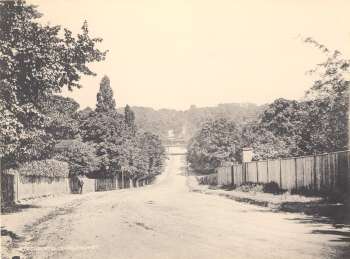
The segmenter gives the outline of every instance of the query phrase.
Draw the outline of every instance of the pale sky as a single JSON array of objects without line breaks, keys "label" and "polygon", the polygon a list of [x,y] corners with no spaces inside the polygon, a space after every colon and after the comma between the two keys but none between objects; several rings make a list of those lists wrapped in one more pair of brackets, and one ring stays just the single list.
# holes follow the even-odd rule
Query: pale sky
[{"label": "pale sky", "polygon": [[89,66],[99,74],[95,77],[84,77],[81,82],[84,88],[68,94],[79,102],[82,108],[87,106],[94,107],[101,77],[105,74],[110,77],[118,106],[131,105],[165,108],[186,109],[192,104],[199,106],[212,106],[221,103],[239,102],[268,103],[277,98],[300,99],[311,85],[312,79],[306,71],[325,58],[317,49],[302,42],[301,37],[312,37],[332,49],[337,49],[350,58],[350,1],[322,0],[156,0],[30,0],[29,3],[37,4],[44,15],[42,19],[44,23],[49,22],[53,25],[59,24],[70,29],[74,32],[78,32],[84,20],[88,21],[92,35],[102,37],[104,41],[100,48],[109,49],[106,61]]}]

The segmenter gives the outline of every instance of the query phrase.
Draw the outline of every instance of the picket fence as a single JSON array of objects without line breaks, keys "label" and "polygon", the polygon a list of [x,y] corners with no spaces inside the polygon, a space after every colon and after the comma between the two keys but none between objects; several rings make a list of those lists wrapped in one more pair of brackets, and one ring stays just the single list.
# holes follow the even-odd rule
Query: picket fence
[{"label": "picket fence", "polygon": [[283,190],[296,191],[308,189],[314,191],[332,190],[345,191],[350,191],[350,150],[311,156],[298,157],[250,162],[228,166],[217,167],[218,181],[218,186],[238,186],[247,182],[264,183],[275,181]]}]

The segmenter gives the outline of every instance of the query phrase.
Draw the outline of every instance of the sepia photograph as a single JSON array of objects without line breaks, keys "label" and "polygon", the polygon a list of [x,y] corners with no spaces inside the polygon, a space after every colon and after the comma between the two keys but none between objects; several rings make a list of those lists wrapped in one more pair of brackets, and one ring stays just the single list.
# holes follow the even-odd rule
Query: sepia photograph
[{"label": "sepia photograph", "polygon": [[60,259],[296,259],[350,259],[350,0],[37,0],[0,0],[0,105],[1,259],[47,258]]}]

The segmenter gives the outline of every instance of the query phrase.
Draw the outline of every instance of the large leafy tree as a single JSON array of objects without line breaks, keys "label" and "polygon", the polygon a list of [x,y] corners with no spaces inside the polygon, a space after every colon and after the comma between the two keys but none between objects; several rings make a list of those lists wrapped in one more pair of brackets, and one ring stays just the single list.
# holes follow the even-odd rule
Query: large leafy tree
[{"label": "large leafy tree", "polygon": [[54,144],[49,134],[46,133],[45,128],[50,119],[41,113],[30,103],[20,105],[17,101],[16,95],[12,92],[10,84],[0,80],[0,151],[2,156],[4,157],[2,161],[2,167],[5,168],[16,166],[16,164],[35,159],[46,159],[51,153],[52,148]]},{"label": "large leafy tree", "polygon": [[240,132],[240,128],[234,122],[223,119],[218,119],[216,120],[206,122],[194,138],[191,139],[188,148],[188,156],[187,158],[193,168],[197,170],[210,170],[218,166],[224,161],[228,161],[232,162],[240,160],[239,152],[241,147]]},{"label": "large leafy tree", "polygon": [[102,40],[98,38],[91,38],[89,35],[87,22],[84,22],[81,33],[74,37],[71,31],[64,29],[62,38],[61,35],[61,26],[42,25],[35,20],[41,16],[34,6],[27,5],[25,1],[21,0],[14,1],[2,1],[0,4],[1,20],[0,27],[1,34],[0,38],[1,68],[1,78],[10,84],[13,92],[15,92],[20,103],[36,103],[42,98],[52,93],[60,92],[63,87],[67,86],[70,91],[75,87],[80,87],[79,82],[81,75],[95,75],[86,65],[89,63],[105,59],[105,53],[96,48],[96,44]]},{"label": "large leafy tree", "polygon": [[242,138],[244,145],[250,146],[254,149],[255,159],[261,159],[281,157],[287,157],[293,155],[302,155],[304,150],[300,147],[300,143],[306,120],[309,115],[308,111],[304,105],[297,101],[279,98],[269,105],[256,122],[245,126],[243,131]]},{"label": "large leafy tree", "polygon": [[[318,75],[318,79],[314,83],[307,95],[311,100],[316,100],[316,102],[320,104],[318,112],[320,120],[316,121],[315,125],[322,134],[328,136],[330,147],[332,151],[342,149],[349,148],[349,137],[350,133],[349,116],[350,80],[350,60],[343,55],[340,51],[333,51],[322,44],[311,38],[308,38],[304,41],[313,45],[326,55],[326,60],[316,66],[317,67],[309,72]],[[321,121],[323,126],[324,127],[318,128],[317,122]]]},{"label": "large leafy tree", "polygon": [[306,94],[306,99],[302,101],[292,101],[281,99],[276,100],[274,103],[270,104],[256,123],[252,125],[248,125],[245,129],[242,136],[245,144],[254,147],[255,159],[295,156],[337,151],[346,149],[349,137],[349,125],[348,121],[349,115],[349,93],[350,79],[349,74],[350,61],[344,58],[339,51],[331,51],[325,46],[310,38],[305,40],[321,50],[327,57],[326,61],[317,65],[311,72],[317,76],[317,79]]},{"label": "large leafy tree", "polygon": [[97,170],[98,168],[98,160],[96,156],[96,152],[95,148],[87,143],[83,143],[81,139],[77,138],[77,139],[62,140],[58,142],[55,146],[55,159],[67,162],[69,166],[70,175],[88,175]]},{"label": "large leafy tree", "polygon": [[22,0],[15,1],[0,1],[0,8],[1,18],[0,25],[0,71],[1,85],[0,122],[1,132],[0,141],[1,151],[5,156],[5,162],[9,165],[22,160],[40,159],[50,154],[48,149],[52,146],[51,135],[45,131],[51,120],[44,114],[42,104],[53,94],[59,92],[66,85],[70,91],[76,87],[80,87],[79,82],[81,75],[95,75],[87,66],[88,63],[104,60],[106,53],[96,48],[96,44],[100,42],[100,38],[90,38],[87,23],[83,24],[81,33],[74,37],[72,33],[66,29],[61,33],[61,26],[42,25],[36,21],[41,15],[34,6],[28,5]]},{"label": "large leafy tree", "polygon": [[54,139],[58,140],[63,139],[72,139],[78,136],[79,132],[78,131],[78,113],[79,105],[76,101],[71,98],[67,97],[63,97],[58,95],[52,95],[47,98],[40,105],[42,113],[46,115],[49,119],[48,125],[46,127],[46,132],[52,135]]}]

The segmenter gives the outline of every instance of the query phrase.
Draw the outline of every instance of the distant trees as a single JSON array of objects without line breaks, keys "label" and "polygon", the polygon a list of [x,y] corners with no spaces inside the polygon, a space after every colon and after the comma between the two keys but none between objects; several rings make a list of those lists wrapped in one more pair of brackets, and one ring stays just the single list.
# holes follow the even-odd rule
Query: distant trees
[{"label": "distant trees", "polygon": [[155,110],[151,108],[143,107],[132,107],[133,111],[135,114],[135,123],[138,128],[148,131],[160,136],[161,138],[166,140],[169,130],[173,131],[175,137],[182,137],[187,140],[194,136],[200,129],[202,125],[209,120],[224,118],[228,120],[233,120],[238,124],[244,123],[256,119],[261,112],[266,108],[264,105],[258,105],[246,103],[242,104],[236,103],[228,103],[226,104],[222,104],[212,107],[197,107],[193,105],[188,110],[181,111],[170,109],[163,109]]}]

